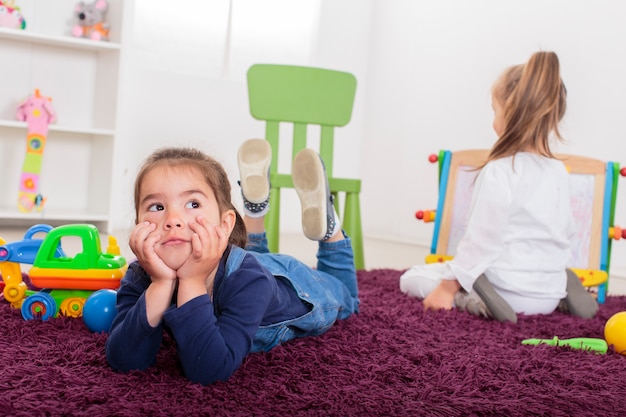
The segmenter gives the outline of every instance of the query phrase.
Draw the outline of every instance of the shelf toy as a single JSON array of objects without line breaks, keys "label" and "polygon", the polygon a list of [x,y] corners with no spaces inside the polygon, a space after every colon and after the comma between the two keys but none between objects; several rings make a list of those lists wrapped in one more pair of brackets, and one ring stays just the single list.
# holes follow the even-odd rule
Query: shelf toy
[{"label": "shelf toy", "polygon": [[22,29],[22,30],[26,28],[26,22],[21,12],[20,8],[14,5],[14,1],[4,1],[0,0],[0,27],[12,28],[17,29]]},{"label": "shelf toy", "polygon": [[49,124],[56,120],[56,114],[51,103],[52,99],[41,95],[39,90],[35,88],[35,93],[24,101],[18,108],[17,115],[17,119],[21,121],[26,121],[27,125],[27,140],[26,153],[22,168],[22,174],[20,180],[18,199],[18,207],[21,212],[30,212],[35,206],[39,212],[43,207],[45,200],[39,193],[39,183],[43,154],[47,137]]},{"label": "shelf toy", "polygon": [[597,338],[583,338],[559,339],[556,336],[551,339],[526,339],[522,341],[522,345],[538,345],[545,344],[551,346],[564,346],[577,349],[592,351],[599,354],[604,354],[608,351],[608,346],[605,340]]},{"label": "shelf toy", "polygon": [[109,30],[110,26],[105,20],[109,6],[107,0],[96,0],[89,4],[82,2],[77,3],[74,9],[74,14],[77,20],[77,24],[73,26],[71,33],[75,37],[79,37],[99,41],[107,41],[109,36]]},{"label": "shelf toy", "polygon": [[[69,317],[81,317],[88,328],[95,332],[108,331],[115,313],[116,290],[127,268],[126,260],[119,253],[119,247],[114,236],[109,236],[109,245],[105,254],[101,250],[100,239],[97,227],[87,224],[70,224],[53,228],[48,225],[36,225],[28,229],[22,241],[7,243],[0,237],[0,272],[5,286],[3,290],[4,298],[15,308],[19,308],[25,320],[39,319],[47,320],[60,314]],[[72,257],[66,255],[61,246],[61,240],[66,237],[78,238],[82,245],[82,250]],[[32,286],[41,290],[30,289],[23,281],[20,264],[33,264],[28,273]],[[47,233],[43,239],[34,238],[38,233]]]}]

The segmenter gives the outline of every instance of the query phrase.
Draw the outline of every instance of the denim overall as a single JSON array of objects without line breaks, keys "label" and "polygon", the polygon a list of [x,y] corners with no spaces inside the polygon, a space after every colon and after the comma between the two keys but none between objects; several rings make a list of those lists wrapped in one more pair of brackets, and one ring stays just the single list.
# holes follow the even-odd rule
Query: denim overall
[{"label": "denim overall", "polygon": [[291,256],[282,254],[269,253],[265,233],[249,234],[249,243],[245,250],[233,245],[226,263],[224,282],[228,280],[231,274],[239,268],[247,252],[251,254],[273,275],[284,277],[294,288],[299,298],[312,306],[309,312],[300,317],[268,325],[260,326],[254,338],[251,352],[267,351],[280,344],[295,338],[322,334],[330,328],[337,319],[344,319],[357,312],[359,303],[356,276],[350,239],[329,243],[323,241],[319,242],[317,269],[313,269]]}]

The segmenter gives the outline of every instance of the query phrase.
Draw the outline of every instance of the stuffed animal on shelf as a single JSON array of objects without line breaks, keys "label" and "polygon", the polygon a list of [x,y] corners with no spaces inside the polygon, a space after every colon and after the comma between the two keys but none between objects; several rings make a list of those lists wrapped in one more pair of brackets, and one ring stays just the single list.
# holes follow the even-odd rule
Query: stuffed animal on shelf
[{"label": "stuffed animal on shelf", "polygon": [[86,38],[93,40],[104,41],[108,41],[109,31],[109,24],[105,20],[109,6],[107,0],[95,0],[93,3],[87,4],[81,1],[75,6],[74,13],[78,21],[71,31],[72,36]]},{"label": "stuffed animal on shelf", "polygon": [[20,10],[20,8],[14,5],[14,1],[4,1],[4,2],[0,0],[0,27],[4,27],[18,29],[25,29],[26,23],[24,18]]}]

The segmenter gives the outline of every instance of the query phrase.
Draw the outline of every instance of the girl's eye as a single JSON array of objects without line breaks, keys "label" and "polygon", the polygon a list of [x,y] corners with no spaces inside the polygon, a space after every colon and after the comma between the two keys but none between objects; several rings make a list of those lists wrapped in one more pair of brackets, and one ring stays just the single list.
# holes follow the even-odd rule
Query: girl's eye
[{"label": "girl's eye", "polygon": [[191,201],[187,203],[185,207],[188,208],[195,209],[200,207],[200,203],[196,201]]},{"label": "girl's eye", "polygon": [[153,212],[160,211],[164,210],[164,209],[163,205],[154,203],[156,204],[150,204],[152,205],[148,206],[148,211]]}]

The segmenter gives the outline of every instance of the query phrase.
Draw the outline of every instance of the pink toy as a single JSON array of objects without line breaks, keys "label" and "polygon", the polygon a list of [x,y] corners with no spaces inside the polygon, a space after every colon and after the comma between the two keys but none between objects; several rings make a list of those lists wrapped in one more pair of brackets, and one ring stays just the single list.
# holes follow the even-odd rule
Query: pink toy
[{"label": "pink toy", "polygon": [[107,0],[95,0],[92,4],[86,4],[81,1],[75,6],[74,13],[79,22],[72,28],[72,36],[77,37],[81,37],[99,41],[104,41],[108,40],[109,32],[109,24],[105,22],[105,17],[109,7]]},{"label": "pink toy", "polygon": [[4,2],[0,0],[0,27],[5,27],[17,29],[25,29],[26,25],[24,18],[21,13],[19,7],[14,6],[14,1],[9,2],[7,1]]},{"label": "pink toy", "polygon": [[56,115],[51,103],[52,99],[41,95],[37,88],[34,94],[24,101],[18,108],[17,115],[17,119],[21,121],[26,121],[27,125],[27,144],[26,155],[24,160],[20,182],[18,200],[18,207],[20,211],[29,212],[36,206],[39,212],[43,207],[45,201],[39,193],[39,180],[42,160],[48,129],[48,125],[56,120]]}]

